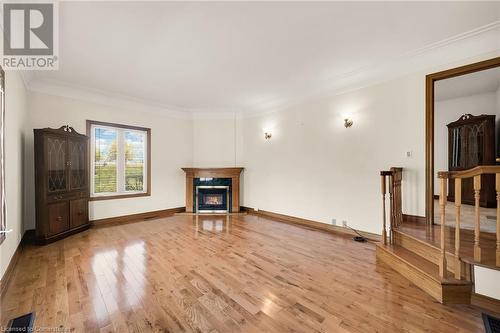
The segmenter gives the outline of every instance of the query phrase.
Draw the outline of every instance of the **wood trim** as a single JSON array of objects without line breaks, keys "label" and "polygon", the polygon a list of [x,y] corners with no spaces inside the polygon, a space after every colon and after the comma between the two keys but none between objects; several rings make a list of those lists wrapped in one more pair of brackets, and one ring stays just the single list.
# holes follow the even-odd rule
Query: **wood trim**
[{"label": "wood trim", "polygon": [[418,223],[425,223],[426,221],[426,217],[424,216],[420,216],[405,214],[403,214],[403,221],[407,222]]},{"label": "wood trim", "polygon": [[0,297],[3,297],[11,280],[13,276],[14,271],[18,263],[21,254],[25,245],[34,241],[35,237],[35,229],[31,229],[25,231],[22,238],[15,251],[3,276],[0,280]]},{"label": "wood trim", "polygon": [[[87,120],[87,129],[90,129],[90,125],[96,125],[112,127],[116,127],[125,129],[129,129],[143,131],[150,131],[151,129],[149,128],[137,126],[121,124],[109,122],[105,122],[92,120]],[[87,135],[89,134],[88,132]]]},{"label": "wood trim", "polygon": [[[310,228],[321,231],[332,233],[339,235],[346,236],[356,236],[356,233],[352,230],[348,228],[342,227],[305,219],[277,213],[261,210],[256,211],[255,209],[249,207],[241,206],[241,210],[254,215],[268,217],[281,222],[297,225]],[[357,231],[362,235],[369,240],[379,242],[382,240],[381,235],[363,231]]]},{"label": "wood trim", "polygon": [[[90,155],[91,151],[91,134],[90,130],[92,125],[97,125],[114,127],[128,129],[144,131],[147,133],[147,163],[146,167],[147,171],[147,190],[145,193],[125,194],[121,194],[106,196],[98,196],[94,197],[90,196],[89,201],[111,200],[116,199],[121,199],[139,197],[151,196],[151,148],[152,144],[151,139],[151,130],[150,128],[127,125],[114,123],[104,122],[92,120],[86,120],[86,133],[89,139],[88,142],[88,165],[89,175],[88,179],[91,180],[90,173],[92,172],[91,167],[91,159]],[[89,184],[89,191],[92,187],[92,184]]]},{"label": "wood trim", "polygon": [[473,305],[489,311],[493,312],[497,314],[500,314],[500,300],[496,299],[483,295],[475,293],[472,293],[471,298],[471,304]]},{"label": "wood trim", "polygon": [[130,198],[143,197],[150,196],[151,194],[147,192],[143,193],[127,194],[117,195],[101,196],[93,197],[89,197],[89,201],[97,201],[108,200],[123,199]]},{"label": "wood trim", "polygon": [[425,124],[426,128],[425,132],[426,136],[425,152],[426,164],[425,170],[426,176],[426,199],[425,203],[426,207],[426,223],[433,224],[434,208],[433,200],[434,192],[434,107],[434,86],[435,82],[441,80],[459,76],[483,70],[494,68],[500,66],[500,56],[492,59],[442,71],[430,74],[426,76],[426,97]]},{"label": "wood trim", "polygon": [[108,226],[109,225],[123,224],[157,218],[161,218],[171,216],[176,213],[180,213],[185,211],[185,207],[178,207],[174,208],[166,209],[162,210],[152,211],[141,213],[126,215],[108,218],[94,220],[90,221],[92,227]]},{"label": "wood trim", "polygon": [[480,175],[485,174],[495,174],[500,173],[500,166],[488,165],[486,166],[477,166],[473,168],[461,171],[439,172],[439,176],[443,178],[453,179],[460,178],[469,178]]},{"label": "wood trim", "polygon": [[194,178],[207,177],[211,177],[215,178],[228,177],[226,178],[238,177],[244,168],[242,167],[215,168],[190,168],[186,167],[181,169],[189,176]]}]

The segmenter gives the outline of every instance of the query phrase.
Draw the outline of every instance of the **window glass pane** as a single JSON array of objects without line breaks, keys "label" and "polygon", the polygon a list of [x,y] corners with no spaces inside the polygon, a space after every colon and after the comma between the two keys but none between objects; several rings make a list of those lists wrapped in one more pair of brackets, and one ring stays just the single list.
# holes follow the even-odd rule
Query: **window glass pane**
[{"label": "window glass pane", "polygon": [[95,147],[94,160],[94,193],[117,192],[117,131],[110,129],[95,127],[95,139],[94,143]]},{"label": "window glass pane", "polygon": [[145,166],[144,162],[145,150],[145,132],[129,131],[125,131],[124,134],[125,166],[125,191],[144,191],[144,174]]}]

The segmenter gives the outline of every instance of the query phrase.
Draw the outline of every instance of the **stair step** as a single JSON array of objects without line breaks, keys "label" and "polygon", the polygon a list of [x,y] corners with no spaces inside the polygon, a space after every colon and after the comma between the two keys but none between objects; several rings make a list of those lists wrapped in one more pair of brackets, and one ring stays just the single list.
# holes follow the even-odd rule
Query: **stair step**
[{"label": "stair step", "polygon": [[441,303],[448,303],[469,304],[472,285],[470,281],[454,279],[448,271],[448,277],[442,279],[439,275],[439,266],[399,245],[389,245],[377,244],[377,258],[387,264],[392,268],[429,294]]},{"label": "stair step", "polygon": [[[396,229],[394,232],[394,243],[416,254],[437,265],[439,263],[441,255],[440,249],[436,246],[432,244],[419,239],[402,231]],[[446,253],[447,267],[448,271],[454,274],[456,266],[456,257],[454,254],[447,251]],[[462,278],[465,279],[470,280],[471,266],[462,262]]]}]

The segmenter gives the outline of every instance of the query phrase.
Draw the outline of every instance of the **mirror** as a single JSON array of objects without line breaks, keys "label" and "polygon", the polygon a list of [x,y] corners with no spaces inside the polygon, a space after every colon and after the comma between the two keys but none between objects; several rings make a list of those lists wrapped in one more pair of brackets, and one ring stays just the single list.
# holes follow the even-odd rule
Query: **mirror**
[{"label": "mirror", "polygon": [[[436,174],[440,171],[458,171],[470,169],[479,165],[495,165],[500,154],[500,67],[493,67],[457,76],[441,79],[434,82],[433,102],[434,118],[433,137],[434,141],[433,180],[433,220],[435,224],[440,224],[438,203],[439,189],[439,181]],[[480,207],[481,231],[496,232],[496,206],[495,175],[482,176]],[[464,179],[462,186],[462,221],[461,228],[474,230],[474,192],[472,179]],[[448,185],[446,225],[454,226],[455,221],[454,196],[454,180],[449,180]]]}]

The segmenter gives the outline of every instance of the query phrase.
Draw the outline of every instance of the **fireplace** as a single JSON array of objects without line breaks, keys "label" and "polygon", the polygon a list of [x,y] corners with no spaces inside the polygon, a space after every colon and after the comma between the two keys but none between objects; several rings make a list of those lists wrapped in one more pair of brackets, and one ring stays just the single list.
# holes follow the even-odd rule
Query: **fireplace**
[{"label": "fireplace", "polygon": [[186,212],[189,213],[209,213],[213,212],[217,213],[221,212],[226,213],[238,213],[240,210],[240,200],[239,196],[240,186],[240,174],[244,168],[236,167],[228,168],[182,168],[186,174]]},{"label": "fireplace", "polygon": [[225,213],[229,212],[229,201],[230,203],[229,194],[229,186],[222,186],[205,185],[201,186],[196,186],[195,193],[195,213]]}]

